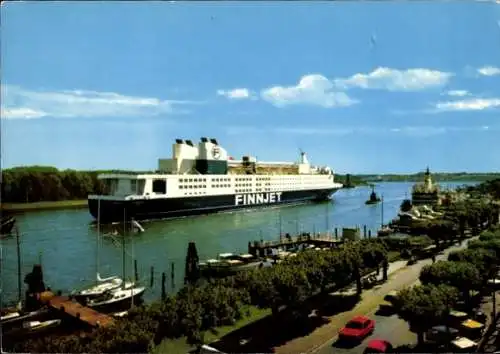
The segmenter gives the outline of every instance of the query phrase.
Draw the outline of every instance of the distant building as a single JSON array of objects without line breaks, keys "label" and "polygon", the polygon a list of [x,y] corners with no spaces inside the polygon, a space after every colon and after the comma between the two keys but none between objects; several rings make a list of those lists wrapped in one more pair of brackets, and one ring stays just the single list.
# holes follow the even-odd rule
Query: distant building
[{"label": "distant building", "polygon": [[412,205],[428,205],[432,207],[436,206],[440,204],[439,191],[439,186],[432,181],[431,174],[428,167],[427,168],[424,177],[424,181],[416,183],[413,187],[412,194]]}]

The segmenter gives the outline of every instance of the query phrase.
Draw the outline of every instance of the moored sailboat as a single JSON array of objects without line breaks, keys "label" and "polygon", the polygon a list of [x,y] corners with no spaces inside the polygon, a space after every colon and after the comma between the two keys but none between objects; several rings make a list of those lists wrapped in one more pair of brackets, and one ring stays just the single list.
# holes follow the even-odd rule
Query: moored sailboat
[{"label": "moored sailboat", "polygon": [[117,276],[113,276],[105,278],[101,278],[99,271],[99,261],[100,239],[100,201],[98,204],[97,233],[96,258],[96,280],[95,285],[79,290],[74,290],[71,294],[76,300],[85,303],[89,300],[103,295],[110,291],[118,289],[122,287],[128,289],[136,285],[132,282],[126,282],[122,279]]},{"label": "moored sailboat", "polygon": [[140,286],[138,287],[132,287],[129,289],[118,289],[109,291],[98,297],[89,300],[86,305],[91,308],[101,312],[113,312],[123,310],[132,306],[133,303],[139,303],[146,289],[145,287]]},{"label": "moored sailboat", "polygon": [[[91,299],[86,302],[87,306],[101,312],[113,312],[122,311],[131,307],[136,303],[140,302],[146,288],[142,286],[136,286],[135,282],[130,282],[124,281],[120,287],[106,291],[103,294]],[[125,233],[122,237],[122,248],[123,272],[122,279],[125,279]],[[132,249],[132,259],[133,257],[133,247]],[[124,216],[124,225],[125,223],[125,214]]]}]

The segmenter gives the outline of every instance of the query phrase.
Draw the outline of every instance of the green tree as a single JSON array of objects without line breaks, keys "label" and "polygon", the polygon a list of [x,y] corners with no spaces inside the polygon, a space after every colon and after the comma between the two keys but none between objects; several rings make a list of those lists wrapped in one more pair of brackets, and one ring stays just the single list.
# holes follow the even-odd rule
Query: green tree
[{"label": "green tree", "polygon": [[398,293],[396,304],[397,311],[400,317],[410,323],[410,329],[417,334],[419,344],[423,344],[424,340],[424,332],[444,319],[458,299],[458,289],[447,285],[430,285],[418,285],[410,288],[404,289]]},{"label": "green tree", "polygon": [[448,261],[459,262],[467,262],[473,265],[478,271],[484,281],[491,278],[495,274],[498,261],[493,251],[486,249],[478,248],[480,249],[468,249],[457,251],[451,252],[448,257]]},{"label": "green tree", "polygon": [[455,287],[461,291],[467,304],[469,304],[470,296],[470,290],[479,288],[483,282],[479,271],[473,264],[466,262],[440,261],[433,264],[424,266],[419,277],[422,284],[433,284],[435,285],[444,284]]}]

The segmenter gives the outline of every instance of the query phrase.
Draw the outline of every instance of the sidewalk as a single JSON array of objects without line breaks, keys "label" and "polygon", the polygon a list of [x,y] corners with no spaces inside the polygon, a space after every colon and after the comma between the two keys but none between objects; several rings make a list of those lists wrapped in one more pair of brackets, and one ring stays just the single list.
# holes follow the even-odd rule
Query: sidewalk
[{"label": "sidewalk", "polygon": [[[356,315],[373,313],[383,301],[384,296],[389,292],[393,290],[399,290],[417,283],[422,267],[433,262],[429,259],[424,259],[411,266],[407,266],[407,261],[397,261],[390,264],[388,271],[388,281],[371,289],[363,291],[362,300],[356,305],[354,309],[326,318],[330,322],[318,328],[313,332],[306,336],[294,339],[281,346],[274,348],[276,353],[288,354],[309,353],[313,353],[330,344],[337,335],[338,331],[344,326],[346,322]],[[467,240],[460,245],[452,247],[446,250],[440,255],[435,258],[438,260],[443,260],[447,259],[449,253],[466,247]],[[379,279],[381,278],[382,274],[380,274]]]}]

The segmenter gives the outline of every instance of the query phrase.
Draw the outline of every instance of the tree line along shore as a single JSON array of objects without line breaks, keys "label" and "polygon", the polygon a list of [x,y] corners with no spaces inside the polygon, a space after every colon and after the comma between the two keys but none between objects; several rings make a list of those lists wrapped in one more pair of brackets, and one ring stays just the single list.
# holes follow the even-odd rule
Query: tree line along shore
[{"label": "tree line along shore", "polygon": [[[194,346],[213,341],[221,326],[228,328],[260,311],[267,309],[273,325],[281,328],[284,323],[301,327],[309,314],[311,299],[344,287],[349,284],[356,284],[356,302],[363,291],[362,276],[380,269],[386,282],[391,251],[397,249],[385,237],[346,242],[340,246],[327,250],[306,250],[271,267],[254,269],[226,278],[201,281],[195,272],[186,277],[186,285],[175,295],[163,294],[160,300],[131,309],[127,318],[119,319],[113,327],[100,328],[76,335],[56,336],[50,335],[16,344],[12,349],[23,352],[99,352],[103,353],[148,352],[168,347],[168,343],[182,340]],[[446,261],[439,261],[423,268],[420,277],[421,284],[400,290],[395,303],[395,308],[400,317],[409,322],[421,341],[425,331],[434,325],[442,323],[450,310],[461,301],[471,308],[473,301],[469,294],[471,290],[484,291],[488,280],[494,277],[500,263],[500,179],[467,189],[468,199],[446,204],[440,208],[441,217],[415,226],[420,236],[410,237],[408,241],[418,240],[422,247],[429,243],[421,242],[426,239],[435,243],[438,252],[470,237],[479,236],[478,240],[470,241],[467,249],[451,253]],[[400,250],[409,248],[399,245]]]},{"label": "tree line along shore", "polygon": [[[76,208],[83,208],[87,206],[87,198],[89,194],[102,194],[105,188],[104,184],[97,178],[98,174],[107,172],[122,173],[154,173],[154,171],[141,171],[105,170],[88,171],[62,170],[48,166],[24,166],[2,170],[1,190],[2,200],[2,209],[8,211],[23,211],[49,209]],[[336,181],[353,186],[367,185],[371,182],[382,181],[416,181],[423,178],[423,173],[412,175],[350,175],[340,174],[336,175]],[[469,174],[465,173],[434,173],[434,178],[439,181],[483,181],[500,177],[500,173]]]}]

